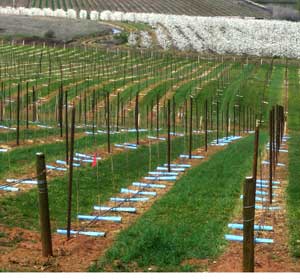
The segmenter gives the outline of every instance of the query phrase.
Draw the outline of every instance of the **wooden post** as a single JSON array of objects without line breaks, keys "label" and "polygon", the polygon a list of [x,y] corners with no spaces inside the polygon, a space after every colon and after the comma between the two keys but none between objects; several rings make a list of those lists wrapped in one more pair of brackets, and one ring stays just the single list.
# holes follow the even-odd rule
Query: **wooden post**
[{"label": "wooden post", "polygon": [[68,204],[67,223],[67,239],[70,239],[71,221],[72,201],[72,195],[73,173],[73,169],[74,147],[75,127],[75,104],[73,104],[72,110],[71,137],[70,148],[69,171],[68,190]]},{"label": "wooden post", "polygon": [[207,153],[208,149],[208,102],[206,99],[205,104],[205,150]]},{"label": "wooden post", "polygon": [[235,136],[236,132],[236,108],[234,104],[233,109],[233,136]]},{"label": "wooden post", "polygon": [[226,138],[230,137],[229,136],[229,103],[227,103],[227,107],[226,118]]},{"label": "wooden post", "polygon": [[150,129],[152,132],[153,128],[153,107],[154,105],[152,100],[151,104],[150,119]]},{"label": "wooden post", "polygon": [[159,95],[157,95],[157,100],[156,107],[157,105],[156,118],[156,135],[158,139],[159,137]]},{"label": "wooden post", "polygon": [[139,123],[138,119],[139,115],[139,103],[138,105],[139,99],[139,94],[137,91],[136,95],[135,104],[135,121],[136,137],[136,144],[139,145]]},{"label": "wooden post", "polygon": [[96,104],[95,93],[95,89],[93,90],[92,101],[92,131],[94,137],[95,134],[95,108]]},{"label": "wooden post", "polygon": [[213,130],[213,98],[211,98],[210,109],[210,129]]},{"label": "wooden post", "polygon": [[193,111],[193,99],[194,98],[190,97],[190,119],[189,124],[190,128],[189,135],[190,133],[189,138],[189,159],[192,159],[192,147],[193,133],[192,135],[193,129],[192,131],[193,127],[192,123]]},{"label": "wooden post", "polygon": [[239,137],[241,134],[241,105],[239,105],[238,116],[238,123],[239,129],[238,127],[239,131]]},{"label": "wooden post", "polygon": [[67,95],[68,93],[69,92],[65,91],[65,135],[66,157],[66,164],[69,164],[69,135],[68,131],[69,129],[68,124],[69,126],[68,121],[68,99]]},{"label": "wooden post", "polygon": [[19,145],[20,129],[20,84],[18,84],[17,101],[17,123],[16,140],[16,144]]},{"label": "wooden post", "polygon": [[184,104],[184,108],[185,114],[184,112],[185,120],[185,135],[187,135],[188,131],[188,114],[187,116],[188,107],[187,100],[185,100]]},{"label": "wooden post", "polygon": [[109,93],[108,91],[106,95],[107,101],[106,100],[107,109],[106,107],[107,115],[107,147],[108,153],[111,153],[110,135],[110,102]]},{"label": "wooden post", "polygon": [[170,117],[171,119],[170,110],[170,100],[168,100],[168,112],[167,110],[168,116],[168,124],[167,122],[168,126],[168,155],[167,153],[168,161],[168,172],[171,172],[171,138],[170,134],[171,130],[171,122]]},{"label": "wooden post", "polygon": [[87,100],[86,91],[84,91],[84,119],[85,127],[87,124]]},{"label": "wooden post", "polygon": [[33,116],[32,120],[34,123],[37,119],[37,115],[36,104],[36,96],[35,87],[33,87],[32,89],[32,93],[33,109],[33,113],[32,118]]},{"label": "wooden post", "polygon": [[257,176],[257,164],[258,158],[259,142],[259,126],[257,126],[255,130],[255,135],[254,148],[254,152],[253,169],[253,178],[256,184]]},{"label": "wooden post", "polygon": [[272,203],[272,186],[273,180],[272,182],[273,174],[273,136],[272,138],[273,130],[273,112],[271,109],[269,116],[269,201],[271,205]]},{"label": "wooden post", "polygon": [[26,86],[26,127],[28,130],[29,124],[29,84],[27,81]]},{"label": "wooden post", "polygon": [[60,137],[63,137],[63,89],[62,84],[59,91],[59,103],[58,114],[60,130]]},{"label": "wooden post", "polygon": [[245,181],[244,187],[243,206],[243,272],[254,272],[254,250],[255,246],[254,231],[255,206],[255,187],[256,185],[253,177],[247,177]]},{"label": "wooden post", "polygon": [[40,222],[41,232],[42,252],[43,257],[53,256],[52,247],[52,241],[51,234],[50,219],[49,208],[47,183],[46,176],[45,157],[43,153],[36,153],[36,166],[38,186],[39,200],[39,208]]},{"label": "wooden post", "polygon": [[118,91],[117,98],[117,116],[116,123],[117,121],[116,126],[116,131],[119,131],[119,121],[120,107],[120,94]]},{"label": "wooden post", "polygon": [[173,96],[173,132],[174,136],[176,132],[176,106],[175,99]]},{"label": "wooden post", "polygon": [[216,115],[217,119],[216,122],[217,122],[216,124],[217,128],[216,126],[217,130],[217,144],[219,144],[219,102],[217,99],[216,108]]}]

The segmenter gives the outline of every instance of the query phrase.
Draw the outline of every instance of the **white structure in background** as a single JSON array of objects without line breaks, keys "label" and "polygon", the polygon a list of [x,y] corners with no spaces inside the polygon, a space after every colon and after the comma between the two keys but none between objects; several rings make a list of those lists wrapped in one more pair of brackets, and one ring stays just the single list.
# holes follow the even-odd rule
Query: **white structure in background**
[{"label": "white structure in background", "polygon": [[67,17],[71,19],[77,19],[77,12],[73,9],[68,9],[67,12]]},{"label": "white structure in background", "polygon": [[140,34],[140,46],[144,48],[149,48],[153,45],[152,42],[152,38],[150,34],[148,33],[150,32],[145,31],[141,31]]},{"label": "white structure in background", "polygon": [[58,9],[54,10],[54,16],[57,17],[63,18],[67,18],[67,12],[62,9]]},{"label": "white structure in background", "polygon": [[87,19],[88,15],[87,11],[85,10],[80,10],[79,14],[79,18],[82,19]]},{"label": "white structure in background", "polygon": [[45,8],[43,9],[44,15],[45,16],[53,17],[54,15],[54,11],[52,9],[48,8]]},{"label": "white structure in background", "polygon": [[[154,28],[158,43],[164,49],[169,49],[172,45],[180,50],[209,51],[221,54],[229,54],[265,56],[284,56],[292,58],[300,58],[300,23],[274,20],[262,20],[220,17],[202,17],[145,13],[131,13],[107,11],[98,12],[92,10],[89,15],[92,20],[119,21],[125,21],[150,24]],[[51,12],[50,9],[28,8],[21,7],[17,8],[9,7],[0,7],[0,14],[15,15],[40,16],[53,16],[63,18],[79,18],[84,19],[88,18],[88,12],[82,9],[78,14],[71,9],[67,11],[60,9]],[[137,45],[140,40],[142,47],[150,47],[154,42],[150,43],[150,37],[145,33],[138,34],[132,33],[129,36],[129,45]]]},{"label": "white structure in background", "polygon": [[202,17],[174,15],[152,14],[138,13],[140,14],[126,13],[122,14],[108,11],[103,11],[100,15],[101,20],[110,20],[111,18],[135,22],[147,23],[155,27],[157,36],[163,36],[157,38],[158,42],[162,45],[166,37],[162,29],[158,31],[160,25],[164,26],[171,38],[173,45],[180,50],[211,51],[221,54],[229,53],[230,54],[244,54],[260,56],[284,56],[294,58],[300,58],[300,23],[284,21],[247,19],[220,17]]},{"label": "white structure in background", "polygon": [[138,43],[138,35],[136,33],[132,32],[131,31],[128,37],[128,44],[131,46],[136,46]]},{"label": "white structure in background", "polygon": [[161,47],[165,50],[170,49],[172,45],[172,43],[165,31],[161,25],[158,25],[156,29],[155,30],[156,37],[160,47]]},{"label": "white structure in background", "polygon": [[94,21],[100,20],[99,19],[99,12],[97,11],[91,11],[90,14],[90,19]]}]

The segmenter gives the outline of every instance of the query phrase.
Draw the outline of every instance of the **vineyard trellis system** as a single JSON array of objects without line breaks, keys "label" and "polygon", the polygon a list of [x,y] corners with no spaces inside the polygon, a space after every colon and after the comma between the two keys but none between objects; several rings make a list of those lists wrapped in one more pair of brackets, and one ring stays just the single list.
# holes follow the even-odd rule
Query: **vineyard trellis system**
[{"label": "vineyard trellis system", "polygon": [[[40,191],[45,191],[45,177],[41,174],[47,174],[51,229],[60,234],[66,234],[69,240],[74,235],[103,237],[111,233],[108,223],[113,223],[117,226],[129,221],[133,213],[139,212],[144,204],[158,198],[163,191],[168,189],[183,176],[188,178],[191,167],[208,158],[211,149],[219,150],[236,141],[248,141],[259,123],[262,136],[256,135],[256,155],[253,165],[253,179],[247,183],[253,186],[257,176],[262,181],[262,174],[257,175],[257,166],[259,147],[266,142],[266,131],[270,128],[269,161],[262,161],[262,165],[269,165],[268,184],[273,185],[280,146],[285,139],[284,134],[285,112],[282,96],[282,83],[289,63],[282,65],[272,60],[268,64],[246,58],[233,59],[216,56],[202,56],[134,50],[111,50],[10,44],[2,42],[0,46],[0,148],[0,206],[4,209],[0,213],[1,223],[38,231],[35,193],[37,184]],[[36,152],[42,152],[47,160],[43,169],[39,168],[34,176]],[[249,200],[248,192],[244,193],[248,202],[244,206],[252,206],[254,190]],[[12,206],[18,218],[7,215]],[[48,228],[42,231],[44,241],[50,229],[50,222]],[[270,186],[268,195],[271,207],[273,194]],[[237,240],[236,236],[227,235],[228,239]],[[229,216],[222,221],[230,221]]]}]

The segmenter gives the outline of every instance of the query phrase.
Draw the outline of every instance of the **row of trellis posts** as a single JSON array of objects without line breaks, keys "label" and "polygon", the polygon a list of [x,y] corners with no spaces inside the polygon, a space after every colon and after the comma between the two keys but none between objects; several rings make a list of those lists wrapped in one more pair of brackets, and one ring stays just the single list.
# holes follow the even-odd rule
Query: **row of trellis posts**
[{"label": "row of trellis posts", "polygon": [[[251,177],[247,177],[244,184],[243,215],[243,270],[245,272],[254,272],[255,268],[255,239],[254,234],[255,212],[255,205],[256,187],[259,146],[259,123],[256,128],[255,133],[254,153],[253,168],[253,172]],[[269,155],[268,153],[269,161],[269,199],[268,201],[271,206],[273,194],[272,192],[273,180],[276,175],[276,167],[278,160],[279,152],[284,133],[285,125],[285,114],[283,106],[276,105],[269,111]]]}]

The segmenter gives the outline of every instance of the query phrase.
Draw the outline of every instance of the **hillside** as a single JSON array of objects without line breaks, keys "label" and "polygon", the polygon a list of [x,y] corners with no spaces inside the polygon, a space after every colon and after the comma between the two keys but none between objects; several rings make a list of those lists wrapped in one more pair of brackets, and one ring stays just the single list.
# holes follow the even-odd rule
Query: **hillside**
[{"label": "hillside", "polygon": [[[154,0],[150,1],[144,0],[125,0],[121,1],[117,0],[112,0],[108,1],[104,0],[91,0],[85,1],[69,0],[71,1],[55,0],[51,1],[45,0],[16,0],[16,6],[33,7],[37,7],[41,8],[48,7],[54,9],[65,9],[72,8],[78,10],[82,9],[99,11],[106,10],[129,12],[165,13],[166,14],[181,14],[197,16],[236,16],[264,18],[269,17],[269,13],[264,9],[253,4],[249,1],[242,0],[216,0],[212,1],[208,0]],[[5,0],[0,2],[2,6],[11,6],[12,1],[8,0]]]}]

